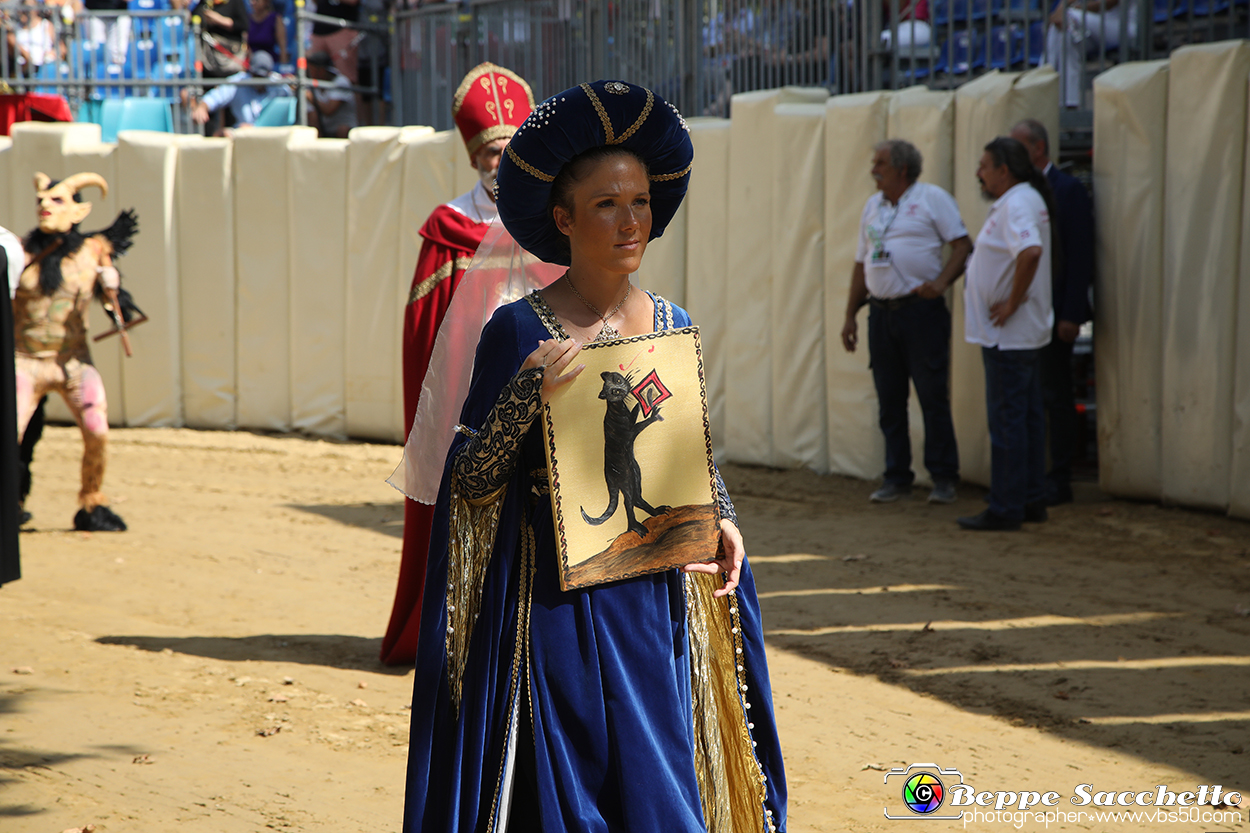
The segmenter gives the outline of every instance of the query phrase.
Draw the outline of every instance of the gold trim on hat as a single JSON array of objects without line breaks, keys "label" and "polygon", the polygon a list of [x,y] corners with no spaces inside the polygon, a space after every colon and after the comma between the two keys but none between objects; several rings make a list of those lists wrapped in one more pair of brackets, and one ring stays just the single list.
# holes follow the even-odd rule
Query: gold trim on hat
[{"label": "gold trim on hat", "polygon": [[[535,106],[534,97],[531,89],[525,80],[510,70],[489,62],[484,62],[475,67],[467,73],[454,94],[452,112],[454,118],[459,113],[466,95],[472,84],[484,75],[492,73],[520,85],[524,89],[531,111]],[[504,89],[507,93],[505,82]]]},{"label": "gold trim on hat", "polygon": [[608,115],[600,100],[590,85],[585,82],[579,85],[587,95],[598,115],[604,128],[606,145],[614,145],[623,143],[639,130],[648,117],[653,107],[654,95],[650,90],[644,88],[647,96],[646,102],[642,111],[638,118],[620,137],[616,137]]},{"label": "gold trim on hat", "polygon": [[660,182],[676,180],[686,176],[690,173],[693,167],[693,162],[680,172],[667,174],[649,175],[649,180],[655,182]]},{"label": "gold trim on hat", "polygon": [[556,177],[544,173],[520,158],[510,144],[504,149],[513,162],[524,171],[544,182],[552,183]]},{"label": "gold trim on hat", "polygon": [[584,91],[597,113],[602,123],[605,133],[606,144],[610,145],[615,144],[614,132],[608,115],[601,102],[591,87],[588,83],[582,83],[578,86]]},{"label": "gold trim on hat", "polygon": [[472,156],[487,143],[500,139],[509,139],[516,131],[517,127],[507,124],[493,125],[483,130],[466,142],[468,154]]},{"label": "gold trim on hat", "polygon": [[623,143],[633,135],[642,125],[648,117],[652,109],[654,101],[654,94],[647,88],[647,99],[644,107],[640,115],[633,125],[628,129],[617,139],[616,143]]}]

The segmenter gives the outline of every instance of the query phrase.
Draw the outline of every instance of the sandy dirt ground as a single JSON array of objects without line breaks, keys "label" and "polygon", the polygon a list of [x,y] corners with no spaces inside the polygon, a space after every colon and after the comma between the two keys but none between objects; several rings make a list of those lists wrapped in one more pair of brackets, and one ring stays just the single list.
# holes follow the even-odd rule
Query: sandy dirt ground
[{"label": "sandy dirt ground", "polygon": [[[787,756],[791,831],[990,829],[1249,831],[1248,813],[1109,821],[1068,803],[1080,783],[1099,791],[1193,790],[1198,784],[1250,788],[1250,525],[1209,514],[1106,499],[1092,484],[1079,484],[1077,501],[1021,533],[962,534],[952,519],[981,509],[982,490],[965,486],[955,507],[930,507],[922,499],[873,507],[867,483],[796,472],[727,467],[765,612],[775,702]],[[80,446],[74,429],[50,428],[37,452],[32,529],[22,535],[24,579],[0,589],[0,829],[8,833],[53,833],[93,823],[100,833],[173,830],[230,833],[277,831],[394,831],[400,829],[412,672],[376,661],[396,580],[402,522],[400,496],[383,482],[398,459],[397,447],[250,434],[147,429],[115,431],[107,487],[132,530],[120,535],[70,531]],[[906,814],[896,768],[922,762],[960,771],[942,776],[949,788],[961,780],[981,792],[1058,791],[1064,816],[891,822],[882,811]]]}]

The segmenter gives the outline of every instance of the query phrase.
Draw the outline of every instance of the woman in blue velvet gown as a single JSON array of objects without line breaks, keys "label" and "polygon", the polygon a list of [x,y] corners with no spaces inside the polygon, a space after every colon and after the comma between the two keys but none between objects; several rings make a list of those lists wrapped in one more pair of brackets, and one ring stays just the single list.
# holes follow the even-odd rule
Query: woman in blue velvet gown
[{"label": "woman in blue velvet gown", "polygon": [[483,330],[457,438],[449,452],[434,520],[417,658],[404,829],[410,833],[513,831],[723,833],[785,831],[785,779],[771,700],[758,603],[732,504],[717,475],[722,538],[718,561],[582,589],[560,591],[544,449],[535,424],[544,396],[578,379],[582,343],[689,326],[686,311],[629,284],[650,239],[659,236],[684,197],[694,153],[678,111],[644,88],[612,80],[574,87],[543,103],[512,138],[498,176],[498,204],[504,224],[519,244],[543,260],[570,266],[552,286],[498,310]]}]

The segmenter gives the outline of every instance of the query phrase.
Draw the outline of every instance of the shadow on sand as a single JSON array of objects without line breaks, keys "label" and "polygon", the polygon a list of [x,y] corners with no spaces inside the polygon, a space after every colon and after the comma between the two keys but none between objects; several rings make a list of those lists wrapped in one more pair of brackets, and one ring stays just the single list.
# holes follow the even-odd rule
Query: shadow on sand
[{"label": "shadow on sand", "polygon": [[114,635],[98,637],[95,641],[100,644],[134,646],[144,651],[159,652],[167,649],[178,653],[232,662],[245,661],[285,662],[391,674],[402,676],[412,670],[406,666],[392,667],[383,665],[378,658],[382,639],[340,635],[303,634],[265,634],[242,637],[165,637],[134,635]]}]

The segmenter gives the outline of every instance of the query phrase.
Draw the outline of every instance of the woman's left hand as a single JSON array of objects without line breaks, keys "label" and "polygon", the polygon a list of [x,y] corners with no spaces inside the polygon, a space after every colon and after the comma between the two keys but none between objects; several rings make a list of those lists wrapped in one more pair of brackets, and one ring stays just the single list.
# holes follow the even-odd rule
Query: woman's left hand
[{"label": "woman's left hand", "polygon": [[585,368],[585,364],[579,364],[571,372],[565,373],[569,365],[580,351],[583,343],[571,338],[564,341],[552,339],[540,341],[537,348],[526,358],[521,367],[522,370],[543,368],[542,396],[545,402],[557,389],[574,380]]},{"label": "woman's left hand", "polygon": [[688,572],[699,572],[712,574],[726,573],[725,586],[713,592],[713,598],[724,597],[738,586],[742,564],[745,558],[745,550],[741,534],[737,526],[729,520],[722,519],[720,523],[721,539],[718,551],[719,557],[713,561],[688,564],[684,569]]}]

